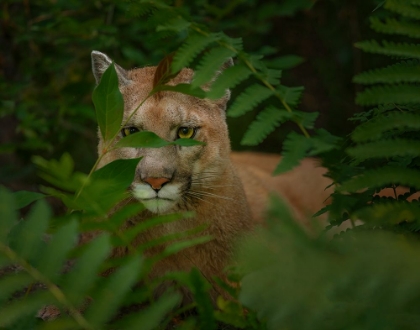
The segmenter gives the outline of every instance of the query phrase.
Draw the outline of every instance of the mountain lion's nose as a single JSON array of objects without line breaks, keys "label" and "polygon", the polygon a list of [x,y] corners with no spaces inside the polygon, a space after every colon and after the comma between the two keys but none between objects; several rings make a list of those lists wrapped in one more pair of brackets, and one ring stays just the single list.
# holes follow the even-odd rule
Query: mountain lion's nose
[{"label": "mountain lion's nose", "polygon": [[143,181],[147,183],[156,191],[160,190],[164,184],[168,183],[170,180],[166,178],[145,178]]}]

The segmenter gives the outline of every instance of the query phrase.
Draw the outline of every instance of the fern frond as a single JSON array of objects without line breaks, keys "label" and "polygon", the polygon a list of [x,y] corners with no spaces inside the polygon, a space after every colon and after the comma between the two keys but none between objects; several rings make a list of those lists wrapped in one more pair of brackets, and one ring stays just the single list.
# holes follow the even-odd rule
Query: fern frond
[{"label": "fern frond", "polygon": [[371,206],[363,208],[355,212],[354,216],[363,221],[367,223],[380,224],[382,225],[387,224],[395,225],[404,222],[410,222],[415,221],[420,219],[420,205],[417,203],[411,203],[404,201],[396,201],[387,203],[379,204],[375,204]]},{"label": "fern frond", "polygon": [[371,17],[371,28],[378,32],[390,34],[395,34],[406,35],[413,38],[420,38],[420,29],[419,25],[414,23],[401,21],[397,20],[393,18],[387,18],[385,22],[381,21],[378,17]]},{"label": "fern frond", "polygon": [[406,82],[420,82],[420,63],[417,61],[407,61],[383,68],[366,71],[357,75],[353,78],[353,82],[361,84],[370,84],[381,83],[396,84]]},{"label": "fern frond", "polygon": [[392,185],[400,185],[414,188],[420,190],[420,171],[413,169],[389,166],[365,171],[361,175],[354,177],[347,181],[337,188],[338,191],[355,192],[368,188],[381,188]]},{"label": "fern frond", "polygon": [[295,87],[289,87],[281,85],[280,85],[277,90],[278,93],[284,102],[293,107],[297,106],[301,98],[304,88],[303,86]]},{"label": "fern frond", "polygon": [[258,114],[256,119],[251,123],[243,138],[241,142],[242,145],[256,145],[260,143],[272,132],[273,132],[278,125],[284,122],[292,117],[292,114],[288,112],[284,109],[279,109],[273,106],[269,106],[263,110]]},{"label": "fern frond", "polygon": [[370,41],[365,41],[356,43],[355,46],[365,51],[370,53],[381,54],[389,56],[393,56],[405,58],[420,58],[420,45],[415,44],[399,43],[384,41],[380,45],[375,39]]},{"label": "fern frond", "polygon": [[228,110],[228,116],[233,117],[238,117],[252,110],[260,103],[266,99],[273,95],[273,91],[272,91],[266,87],[259,84],[255,84],[250,86],[237,97],[232,105]]},{"label": "fern frond", "polygon": [[305,157],[312,146],[312,142],[311,139],[296,133],[292,131],[286,138],[283,144],[282,158],[280,162],[275,169],[273,174],[276,175],[286,172],[292,169],[299,164],[301,160]]},{"label": "fern frond", "polygon": [[399,84],[401,85],[381,86],[376,86],[365,89],[365,90],[357,95],[356,99],[356,103],[360,105],[366,106],[370,106],[374,105],[391,103],[400,104],[411,104],[420,103],[420,98],[419,87],[417,86],[406,84]]},{"label": "fern frond", "polygon": [[420,8],[411,5],[410,1],[392,0],[386,0],[384,8],[399,14],[406,17],[415,19],[420,20]]},{"label": "fern frond", "polygon": [[190,25],[191,23],[185,20],[180,16],[171,19],[167,21],[163,24],[158,25],[156,29],[157,32],[165,31],[170,30],[168,31],[173,31],[178,33],[182,31],[182,30],[186,30]]},{"label": "fern frond", "polygon": [[213,99],[217,99],[223,97],[225,94],[227,89],[232,88],[247,78],[252,73],[249,68],[245,66],[240,64],[241,65],[236,65],[228,68],[223,71],[217,78],[215,82],[211,86],[211,90],[207,93],[207,97]]},{"label": "fern frond", "polygon": [[397,130],[402,132],[404,130],[420,130],[420,115],[414,113],[404,112],[392,112],[388,114],[376,117],[371,120],[364,123],[358,126],[353,132],[351,136],[354,142],[362,142],[381,138],[382,134],[390,130]]},{"label": "fern frond", "polygon": [[16,209],[16,204],[14,196],[7,189],[0,185],[0,213],[2,216],[2,221],[0,221],[0,242],[7,242],[7,238],[10,231],[13,226],[17,220],[18,216]]},{"label": "fern frond", "polygon": [[231,57],[235,55],[235,51],[224,47],[217,47],[212,49],[207,53],[203,57],[199,63],[195,72],[193,81],[191,83],[192,87],[199,87],[209,82],[214,76],[216,71],[220,69],[225,62]]},{"label": "fern frond", "polygon": [[188,67],[198,54],[205,49],[208,45],[217,40],[217,35],[213,34],[206,36],[199,34],[190,34],[181,47],[179,48],[175,54],[172,65],[172,72],[177,72],[183,68]]},{"label": "fern frond", "polygon": [[391,140],[384,140],[376,141],[360,145],[347,149],[347,153],[351,156],[357,159],[362,160],[377,158],[402,157],[400,156],[412,156],[416,157],[420,155],[420,142],[412,140],[404,139],[395,139]]}]

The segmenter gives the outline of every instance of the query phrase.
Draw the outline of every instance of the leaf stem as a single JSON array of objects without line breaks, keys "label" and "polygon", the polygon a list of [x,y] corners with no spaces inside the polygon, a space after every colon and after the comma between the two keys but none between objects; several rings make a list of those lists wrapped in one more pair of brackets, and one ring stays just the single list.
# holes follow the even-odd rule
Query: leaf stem
[{"label": "leaf stem", "polygon": [[62,304],[69,312],[69,313],[81,328],[86,329],[93,330],[94,328],[84,317],[79,310],[73,306],[61,289],[35,268],[30,265],[26,260],[22,258],[14,251],[6,245],[0,242],[0,252],[3,254],[13,262],[18,264],[24,268],[27,273],[31,276],[37,281],[43,283],[60,304]]}]

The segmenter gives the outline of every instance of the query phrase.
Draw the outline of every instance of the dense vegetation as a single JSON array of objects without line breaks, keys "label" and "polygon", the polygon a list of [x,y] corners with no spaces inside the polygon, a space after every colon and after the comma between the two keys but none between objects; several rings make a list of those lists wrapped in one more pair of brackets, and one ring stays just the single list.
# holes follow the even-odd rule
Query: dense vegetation
[{"label": "dense vegetation", "polygon": [[[354,83],[367,86],[357,93],[356,104],[366,108],[349,118],[355,129],[348,135],[338,133],[350,130],[335,120],[339,128],[325,124],[332,119],[318,121],[318,112],[305,111],[305,93],[300,86],[289,87],[295,78],[286,71],[304,61],[298,56],[279,54],[270,34],[262,43],[258,39],[276,25],[275,16],[316,12],[318,4],[311,1],[274,1],[259,5],[251,1],[233,1],[227,6],[217,6],[204,1],[190,3],[157,1],[107,1],[84,4],[76,0],[56,3],[6,1],[2,8],[4,33],[1,40],[11,52],[1,57],[4,64],[1,86],[3,128],[15,122],[20,133],[18,141],[4,133],[2,179],[9,187],[0,189],[0,327],[11,329],[45,328],[50,329],[149,329],[171,327],[190,329],[416,329],[419,325],[420,287],[418,258],[420,251],[417,234],[420,227],[420,210],[415,194],[420,189],[419,156],[420,101],[418,95],[420,51],[415,39],[420,36],[420,2],[415,0],[390,0],[353,5],[348,8],[370,11],[370,26],[377,34],[369,41],[357,40],[355,47],[373,55],[366,70],[354,76]],[[320,157],[335,185],[330,205],[318,214],[328,211],[329,228],[317,237],[308,236],[294,221],[282,203],[275,196],[267,216],[267,227],[256,237],[243,238],[238,244],[236,265],[229,270],[231,283],[218,283],[236,299],[232,301],[218,300],[218,309],[214,309],[208,296],[209,284],[196,270],[186,273],[168,273],[165,278],[150,282],[146,278],[153,262],[193,245],[203,243],[212,238],[197,235],[200,231],[176,233],[136,248],[129,245],[134,236],[154,226],[190,216],[182,213],[152,218],[128,231],[120,232],[119,227],[124,220],[142,209],[142,205],[127,205],[109,217],[110,208],[124,198],[139,159],[116,161],[96,171],[92,145],[81,142],[96,140],[96,120],[106,140],[111,140],[120,127],[122,100],[116,96],[115,121],[107,121],[103,114],[107,103],[99,102],[106,94],[118,94],[117,79],[112,65],[105,74],[107,78],[92,92],[96,118],[87,100],[93,83],[87,57],[91,49],[103,50],[129,63],[146,64],[169,63],[155,91],[170,89],[200,97],[219,98],[230,87],[234,96],[228,110],[230,124],[246,121],[247,131],[233,130],[234,146],[240,135],[242,146],[255,146],[267,140],[277,142],[266,150],[279,149],[278,142],[281,137],[283,158],[274,174],[287,172],[307,156]],[[331,88],[331,103],[337,106],[340,98],[352,102],[342,85],[335,83],[328,61],[319,73]],[[186,66],[196,69],[195,82],[189,86],[166,87],[166,78]],[[42,322],[34,317],[37,311],[50,303],[67,312],[55,321]],[[151,147],[167,143],[156,136],[136,134],[129,146]],[[229,57],[235,58],[235,66],[226,69],[207,92],[200,89]],[[177,309],[180,297],[177,289],[180,285],[189,287],[196,300],[190,305]],[[82,248],[77,246],[78,233],[100,229],[104,233]],[[145,248],[170,242],[169,246],[154,260],[141,258]],[[168,278],[178,284],[157,300],[152,297],[153,289]],[[130,250],[129,257],[109,260],[106,255],[115,246],[123,246]],[[331,238],[327,231],[347,221],[352,228]],[[42,183],[40,190],[30,189],[26,182],[40,182],[31,175],[35,166]],[[339,38],[332,43],[345,54],[353,45],[344,45]],[[116,266],[116,271],[104,279],[97,274]],[[380,197],[376,193],[388,188],[392,197]],[[329,16],[330,28],[340,24]],[[340,108],[330,113],[343,118]],[[23,186],[27,191],[10,192]],[[354,227],[355,220],[364,223]]]}]

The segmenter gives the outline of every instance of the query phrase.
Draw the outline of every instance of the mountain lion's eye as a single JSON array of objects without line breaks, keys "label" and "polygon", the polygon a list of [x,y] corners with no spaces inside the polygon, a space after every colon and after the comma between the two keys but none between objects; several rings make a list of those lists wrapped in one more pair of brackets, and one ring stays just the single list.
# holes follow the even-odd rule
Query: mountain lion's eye
[{"label": "mountain lion's eye", "polygon": [[196,130],[195,128],[185,127],[180,127],[178,130],[177,134],[178,138],[184,138],[186,139],[193,138],[196,132]]},{"label": "mountain lion's eye", "polygon": [[124,138],[125,137],[129,135],[133,134],[139,131],[136,127],[126,127],[122,129],[121,132]]}]

